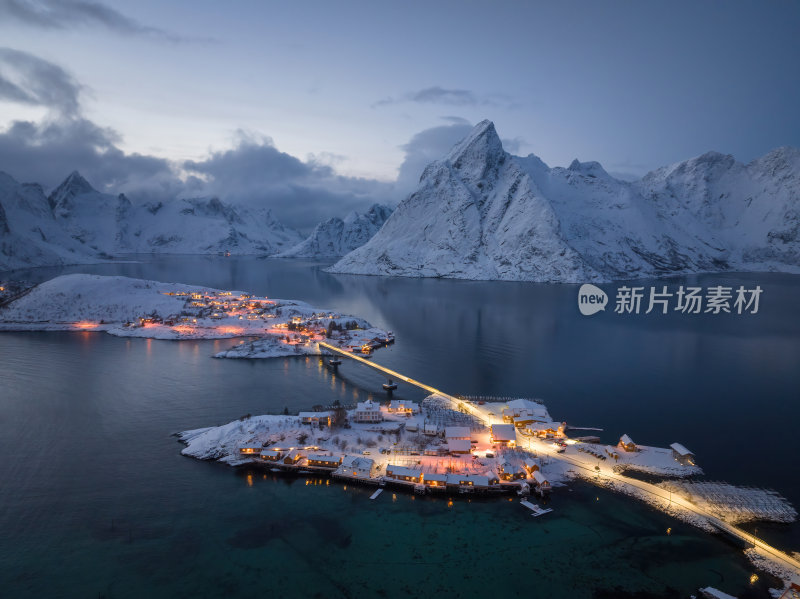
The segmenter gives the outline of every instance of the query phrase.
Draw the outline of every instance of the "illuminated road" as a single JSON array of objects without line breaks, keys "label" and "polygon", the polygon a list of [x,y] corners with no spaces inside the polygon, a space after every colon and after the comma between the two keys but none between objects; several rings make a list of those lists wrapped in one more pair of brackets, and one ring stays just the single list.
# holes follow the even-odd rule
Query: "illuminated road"
[{"label": "illuminated road", "polygon": [[442,391],[371,361],[360,357],[348,351],[346,351],[325,342],[319,342],[320,347],[358,362],[382,372],[393,378],[410,384],[416,386],[433,394],[436,394],[450,401],[454,409],[471,413],[483,423],[491,423],[487,414],[472,403],[463,401]]},{"label": "illuminated road", "polygon": [[[685,499],[655,485],[619,474],[606,467],[596,471],[593,464],[588,464],[583,460],[565,453],[558,453],[542,443],[536,443],[542,451],[554,459],[566,462],[593,474],[587,479],[594,482],[602,478],[613,481],[619,485],[626,485],[660,498],[706,519],[715,527],[757,548],[762,555],[793,571],[796,575],[800,576],[800,560],[795,558],[760,540],[753,535],[721,519],[710,512],[692,503]],[[449,400],[455,409],[471,413],[487,426],[503,421],[487,408],[457,398],[402,374],[324,342],[319,342],[319,346],[335,353],[356,361],[386,374],[393,378],[413,385]]]},{"label": "illuminated road", "polygon": [[588,479],[593,482],[605,479],[643,491],[705,518],[715,527],[757,548],[762,555],[793,571],[796,575],[800,575],[800,561],[792,556],[777,549],[738,527],[724,521],[712,513],[669,491],[655,485],[619,474],[608,468],[602,468],[598,471],[593,466],[574,456],[570,456],[565,453],[558,453],[539,442],[540,448],[549,456],[556,460],[560,460],[587,471],[593,475]]}]

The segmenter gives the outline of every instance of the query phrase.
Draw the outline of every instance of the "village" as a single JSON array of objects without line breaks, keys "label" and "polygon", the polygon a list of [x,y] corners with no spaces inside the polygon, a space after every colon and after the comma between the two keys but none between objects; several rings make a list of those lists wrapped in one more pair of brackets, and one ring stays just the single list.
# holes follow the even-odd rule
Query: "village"
[{"label": "village", "polygon": [[675,441],[667,449],[639,444],[628,434],[621,434],[615,443],[605,443],[596,435],[571,436],[567,423],[552,418],[544,404],[538,399],[453,396],[320,340],[320,347],[334,355],[328,365],[335,370],[340,363],[337,353],[431,392],[421,403],[392,397],[397,385],[391,379],[383,386],[387,396],[379,401],[374,395],[350,408],[336,404],[296,414],[248,416],[222,426],[185,431],[177,436],[186,445],[181,454],[199,459],[220,461],[229,465],[262,468],[288,476],[328,476],[333,480],[375,487],[369,499],[378,499],[385,487],[425,495],[443,494],[463,496],[514,494],[520,497],[518,504],[534,517],[543,516],[557,509],[550,497],[553,490],[577,479],[634,497],[676,518],[711,533],[722,533],[746,544],[746,557],[783,581],[789,590],[800,582],[800,560],[760,539],[738,525],[751,521],[794,522],[797,518],[797,510],[776,491],[694,479],[703,473],[692,450]]},{"label": "village", "polygon": [[208,336],[210,332],[217,331],[226,336],[268,337],[285,345],[314,349],[315,343],[323,340],[334,343],[340,348],[368,356],[375,350],[394,342],[393,333],[373,328],[362,319],[332,312],[312,309],[305,303],[291,300],[280,300],[254,296],[246,292],[213,291],[167,291],[162,293],[167,296],[183,299],[184,303],[180,311],[164,316],[155,311],[124,323],[123,327],[135,335],[142,329],[152,333],[159,330],[174,333],[181,337]]},{"label": "village", "polygon": [[433,394],[420,403],[394,398],[381,402],[369,398],[349,410],[336,406],[329,410],[300,412],[297,416],[255,416],[222,427],[182,433],[181,438],[187,445],[183,454],[206,459],[216,459],[232,465],[255,464],[292,474],[328,473],[334,478],[378,486],[396,486],[418,493],[452,492],[493,494],[507,492],[545,497],[552,489],[570,478],[569,468],[553,457],[567,453],[590,464],[607,462],[620,472],[628,468],[672,476],[687,476],[701,472],[691,453],[679,443],[668,449],[638,446],[625,434],[615,446],[601,445],[595,437],[568,437],[566,423],[553,420],[542,402],[530,399],[512,399],[505,402],[482,401],[473,404],[495,421],[488,425],[469,411],[457,408],[447,397]]},{"label": "village", "polygon": [[61,276],[38,285],[7,281],[0,285],[0,330],[57,330],[106,333],[122,337],[136,337],[169,340],[242,338],[241,342],[214,357],[247,358],[265,358],[296,355],[317,355],[320,351],[317,343],[324,341],[346,351],[369,357],[377,349],[395,341],[392,333],[375,327],[364,319],[314,307],[303,301],[254,296],[250,293],[119,277],[76,274]]}]

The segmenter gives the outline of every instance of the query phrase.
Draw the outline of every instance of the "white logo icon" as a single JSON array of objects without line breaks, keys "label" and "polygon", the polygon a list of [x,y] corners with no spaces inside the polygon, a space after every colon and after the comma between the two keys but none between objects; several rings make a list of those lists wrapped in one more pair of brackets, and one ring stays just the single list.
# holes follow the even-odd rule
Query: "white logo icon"
[{"label": "white logo icon", "polygon": [[578,299],[578,306],[582,315],[589,316],[601,311],[605,310],[608,300],[606,293],[601,289],[591,284],[584,284],[579,288]]}]

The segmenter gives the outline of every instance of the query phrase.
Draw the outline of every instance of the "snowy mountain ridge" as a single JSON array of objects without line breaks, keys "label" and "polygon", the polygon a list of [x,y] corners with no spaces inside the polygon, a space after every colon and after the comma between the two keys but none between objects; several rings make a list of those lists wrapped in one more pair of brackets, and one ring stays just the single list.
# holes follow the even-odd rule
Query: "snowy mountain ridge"
[{"label": "snowy mountain ridge", "polygon": [[284,226],[265,208],[226,204],[216,197],[165,200],[153,203],[134,204],[123,194],[116,196],[99,192],[77,172],[73,172],[47,196],[38,184],[20,184],[8,174],[0,172],[0,270],[32,266],[93,262],[119,254],[136,253],[216,253],[225,251],[234,254],[272,255],[297,244],[303,238],[298,232]]},{"label": "snowy mountain ridge", "polygon": [[277,255],[277,257],[294,258],[302,257],[311,258],[341,257],[366,243],[380,229],[391,214],[392,209],[385,205],[375,204],[364,214],[353,211],[343,219],[335,217],[318,224],[307,238],[295,246]]},{"label": "snowy mountain ridge", "polygon": [[426,166],[416,191],[406,198],[372,239],[337,262],[329,271],[338,273],[556,282],[604,281],[673,274],[735,270],[800,272],[800,149],[779,148],[745,166],[729,156],[713,152],[653,171],[637,182],[620,181],[607,173],[599,163],[574,161],[568,168],[549,167],[537,156],[517,157],[506,153],[491,121],[482,121],[444,157]]}]

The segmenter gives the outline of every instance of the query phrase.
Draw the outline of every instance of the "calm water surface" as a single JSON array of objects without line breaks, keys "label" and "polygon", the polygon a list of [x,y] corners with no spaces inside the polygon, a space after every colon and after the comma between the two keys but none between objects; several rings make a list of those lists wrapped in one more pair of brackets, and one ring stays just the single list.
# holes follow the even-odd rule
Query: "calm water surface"
[{"label": "calm water surface", "polygon": [[[4,333],[0,343],[0,597],[250,597],[267,594],[288,597],[407,597],[435,593],[465,597],[497,595],[536,597],[687,597],[700,586],[712,585],[741,597],[764,597],[768,575],[750,585],[751,566],[731,542],[702,533],[632,500],[579,483],[554,491],[550,515],[532,519],[516,502],[427,499],[388,492],[371,502],[368,490],[314,480],[279,478],[182,457],[173,432],[224,423],[243,415],[305,409],[315,404],[381,397],[378,373],[347,363],[335,378],[313,358],[235,361],[209,358],[235,341],[161,341],[117,338],[97,333]],[[315,262],[170,256],[136,263],[31,270],[14,275],[40,281],[65,272],[115,274],[211,286],[295,299],[361,316],[396,333],[397,344],[376,354],[376,360],[452,393],[542,397],[554,417],[578,426],[601,426],[603,439],[612,442],[625,432],[641,443],[666,446],[677,439],[695,451],[709,478],[775,488],[800,507],[800,484],[796,475],[800,377],[800,277],[781,275],[718,275],[669,280],[658,284],[761,285],[764,291],[759,315],[617,315],[605,312],[586,319],[576,309],[576,286],[396,279],[329,275]],[[800,550],[800,526],[759,525],[757,534],[787,549]],[[401,385],[398,396],[422,399],[421,391]]]}]

